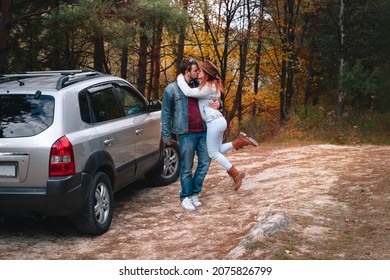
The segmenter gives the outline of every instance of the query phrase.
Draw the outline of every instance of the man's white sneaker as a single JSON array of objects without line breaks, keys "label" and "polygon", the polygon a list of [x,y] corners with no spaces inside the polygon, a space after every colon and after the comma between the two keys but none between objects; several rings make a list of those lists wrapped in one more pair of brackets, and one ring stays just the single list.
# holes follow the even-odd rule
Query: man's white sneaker
[{"label": "man's white sneaker", "polygon": [[202,205],[202,204],[199,200],[198,196],[196,195],[194,195],[190,197],[190,199],[192,203],[196,208]]},{"label": "man's white sneaker", "polygon": [[190,199],[190,198],[187,197],[183,199],[181,203],[182,208],[188,211],[192,211],[196,210],[195,206],[192,203]]}]

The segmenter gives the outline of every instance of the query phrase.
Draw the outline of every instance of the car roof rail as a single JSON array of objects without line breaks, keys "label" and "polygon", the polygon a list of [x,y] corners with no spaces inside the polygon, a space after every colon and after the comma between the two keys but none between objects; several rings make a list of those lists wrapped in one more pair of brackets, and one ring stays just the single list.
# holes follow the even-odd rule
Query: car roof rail
[{"label": "car roof rail", "polygon": [[93,70],[81,70],[83,71],[75,72],[64,72],[60,73],[63,75],[58,79],[56,86],[56,89],[61,89],[72,84],[89,79],[104,75],[100,72]]},{"label": "car roof rail", "polygon": [[88,69],[81,70],[61,70],[39,71],[32,71],[20,72],[12,74],[6,74],[0,75],[0,83],[9,81],[14,80],[18,81],[22,84],[21,79],[37,77],[51,76],[60,75],[60,76],[56,84],[56,89],[61,89],[67,86],[78,82],[84,80],[90,79],[98,76],[105,75],[102,73],[94,70]]},{"label": "car roof rail", "polygon": [[36,71],[34,72],[25,72],[10,74],[4,74],[0,75],[0,83],[11,81],[18,81],[23,84],[24,83],[19,80],[32,77],[49,76],[53,75],[53,73],[46,73],[46,71]]},{"label": "car roof rail", "polygon": [[0,78],[24,78],[40,76],[50,76],[58,74],[59,75],[66,75],[79,73],[89,71],[94,71],[92,70],[51,70],[49,71],[30,71],[20,72],[9,74],[4,74],[0,75]]}]

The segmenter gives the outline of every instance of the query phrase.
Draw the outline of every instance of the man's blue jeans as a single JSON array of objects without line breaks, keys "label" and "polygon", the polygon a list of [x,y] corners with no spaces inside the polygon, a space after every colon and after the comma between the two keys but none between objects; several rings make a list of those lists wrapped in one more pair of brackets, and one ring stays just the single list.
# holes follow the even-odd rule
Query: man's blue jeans
[{"label": "man's blue jeans", "polygon": [[[178,140],[180,146],[181,160],[181,167],[180,180],[181,184],[180,201],[187,197],[200,193],[202,191],[203,183],[209,168],[211,160],[208,155],[206,140],[206,132],[188,133],[187,134],[179,135]],[[196,153],[198,160],[197,167],[193,176],[193,169],[195,153]]]}]

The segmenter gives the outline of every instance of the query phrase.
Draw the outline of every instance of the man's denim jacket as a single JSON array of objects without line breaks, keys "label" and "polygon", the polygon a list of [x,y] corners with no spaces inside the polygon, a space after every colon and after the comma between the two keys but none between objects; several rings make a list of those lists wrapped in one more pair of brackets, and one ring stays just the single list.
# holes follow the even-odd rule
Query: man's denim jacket
[{"label": "man's denim jacket", "polygon": [[163,97],[162,102],[162,111],[161,115],[162,129],[162,137],[164,142],[172,141],[172,133],[177,135],[188,133],[188,99],[182,92],[175,81],[171,83],[165,88]]}]

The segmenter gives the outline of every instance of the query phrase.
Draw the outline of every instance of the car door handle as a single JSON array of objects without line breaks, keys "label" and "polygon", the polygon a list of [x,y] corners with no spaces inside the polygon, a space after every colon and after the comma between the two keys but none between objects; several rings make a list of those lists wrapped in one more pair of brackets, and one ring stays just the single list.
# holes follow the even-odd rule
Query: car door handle
[{"label": "car door handle", "polygon": [[138,129],[135,131],[136,135],[142,135],[143,129]]},{"label": "car door handle", "polygon": [[109,138],[105,140],[104,143],[106,146],[111,147],[114,142],[114,139],[113,138]]}]

